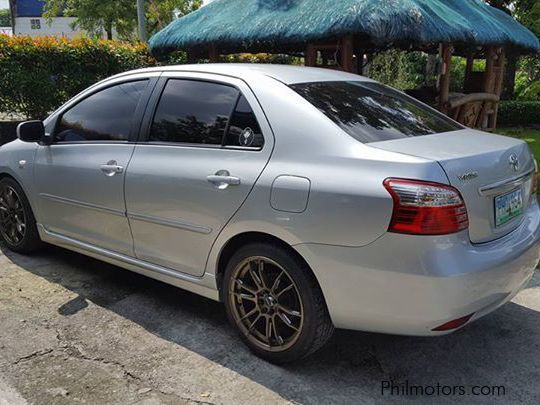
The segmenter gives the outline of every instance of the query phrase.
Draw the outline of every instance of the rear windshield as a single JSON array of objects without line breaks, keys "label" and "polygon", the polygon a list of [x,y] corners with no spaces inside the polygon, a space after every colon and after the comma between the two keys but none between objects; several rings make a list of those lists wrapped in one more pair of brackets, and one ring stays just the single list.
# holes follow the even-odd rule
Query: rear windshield
[{"label": "rear windshield", "polygon": [[378,83],[351,81],[340,81],[338,82],[321,82],[296,84],[291,87],[349,134],[359,141],[365,143],[427,135],[464,129],[461,125],[435,110],[400,92]]}]

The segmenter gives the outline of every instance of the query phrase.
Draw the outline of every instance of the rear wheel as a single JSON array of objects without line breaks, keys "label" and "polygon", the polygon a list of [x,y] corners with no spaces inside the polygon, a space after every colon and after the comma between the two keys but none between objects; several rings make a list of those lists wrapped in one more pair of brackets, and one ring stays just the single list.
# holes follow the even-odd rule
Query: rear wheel
[{"label": "rear wheel", "polygon": [[0,180],[0,235],[5,244],[13,251],[21,253],[30,253],[38,249],[42,244],[38,233],[35,219],[29,203],[22,189],[18,183],[10,178],[4,178]]},{"label": "rear wheel", "polygon": [[225,272],[224,295],[229,320],[238,330],[243,340],[254,353],[270,362],[281,363],[297,360],[309,355],[324,345],[331,336],[334,328],[331,321],[320,289],[309,269],[302,261],[282,247],[270,244],[254,243],[241,248],[230,260]]}]

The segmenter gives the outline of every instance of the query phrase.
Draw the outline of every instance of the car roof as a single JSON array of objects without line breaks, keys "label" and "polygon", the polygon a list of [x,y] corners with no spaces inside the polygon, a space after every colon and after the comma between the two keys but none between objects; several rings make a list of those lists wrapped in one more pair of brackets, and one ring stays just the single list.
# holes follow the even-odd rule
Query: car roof
[{"label": "car roof", "polygon": [[142,69],[124,73],[128,74],[148,72],[175,72],[173,71],[186,72],[209,73],[230,76],[245,79],[259,75],[269,76],[288,85],[290,84],[314,82],[337,81],[372,81],[371,79],[350,73],[328,69],[289,65],[238,63],[233,63],[229,64],[205,64],[179,65],[159,67]]}]

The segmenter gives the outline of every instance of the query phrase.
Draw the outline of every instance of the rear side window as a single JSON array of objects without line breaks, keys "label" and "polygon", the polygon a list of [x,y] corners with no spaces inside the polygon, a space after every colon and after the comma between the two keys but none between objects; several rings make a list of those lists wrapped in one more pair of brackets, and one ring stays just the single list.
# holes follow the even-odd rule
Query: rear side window
[{"label": "rear side window", "polygon": [[260,128],[254,113],[249,104],[246,98],[242,95],[239,99],[235,109],[231,117],[229,128],[225,141],[225,146],[238,147],[261,148],[264,144],[264,139]]},{"label": "rear side window", "polygon": [[366,143],[426,135],[459,130],[463,127],[442,114],[406,95],[383,85],[376,83],[349,81],[340,82],[321,82],[296,84],[291,87],[350,135],[361,142]]},{"label": "rear side window", "polygon": [[235,107],[239,94],[238,90],[230,86],[209,82],[171,79],[167,83],[160,99],[154,118],[149,139],[150,142],[166,142],[192,144],[221,145],[232,113]]},{"label": "rear side window", "polygon": [[147,86],[148,80],[124,83],[107,88],[89,96],[64,113],[59,121],[55,134],[55,141],[62,142],[117,141],[128,141],[136,109],[143,93]]}]

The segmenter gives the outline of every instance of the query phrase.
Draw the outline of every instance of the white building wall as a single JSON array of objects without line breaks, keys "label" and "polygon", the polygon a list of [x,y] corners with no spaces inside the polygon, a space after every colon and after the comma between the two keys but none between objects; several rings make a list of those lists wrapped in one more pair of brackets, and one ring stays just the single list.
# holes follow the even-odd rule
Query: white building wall
[{"label": "white building wall", "polygon": [[60,17],[52,18],[49,23],[49,19],[41,17],[16,17],[15,22],[15,35],[44,36],[52,36],[72,38],[77,36],[84,32],[78,29],[74,30],[71,28],[71,24],[75,21],[75,17]]}]

